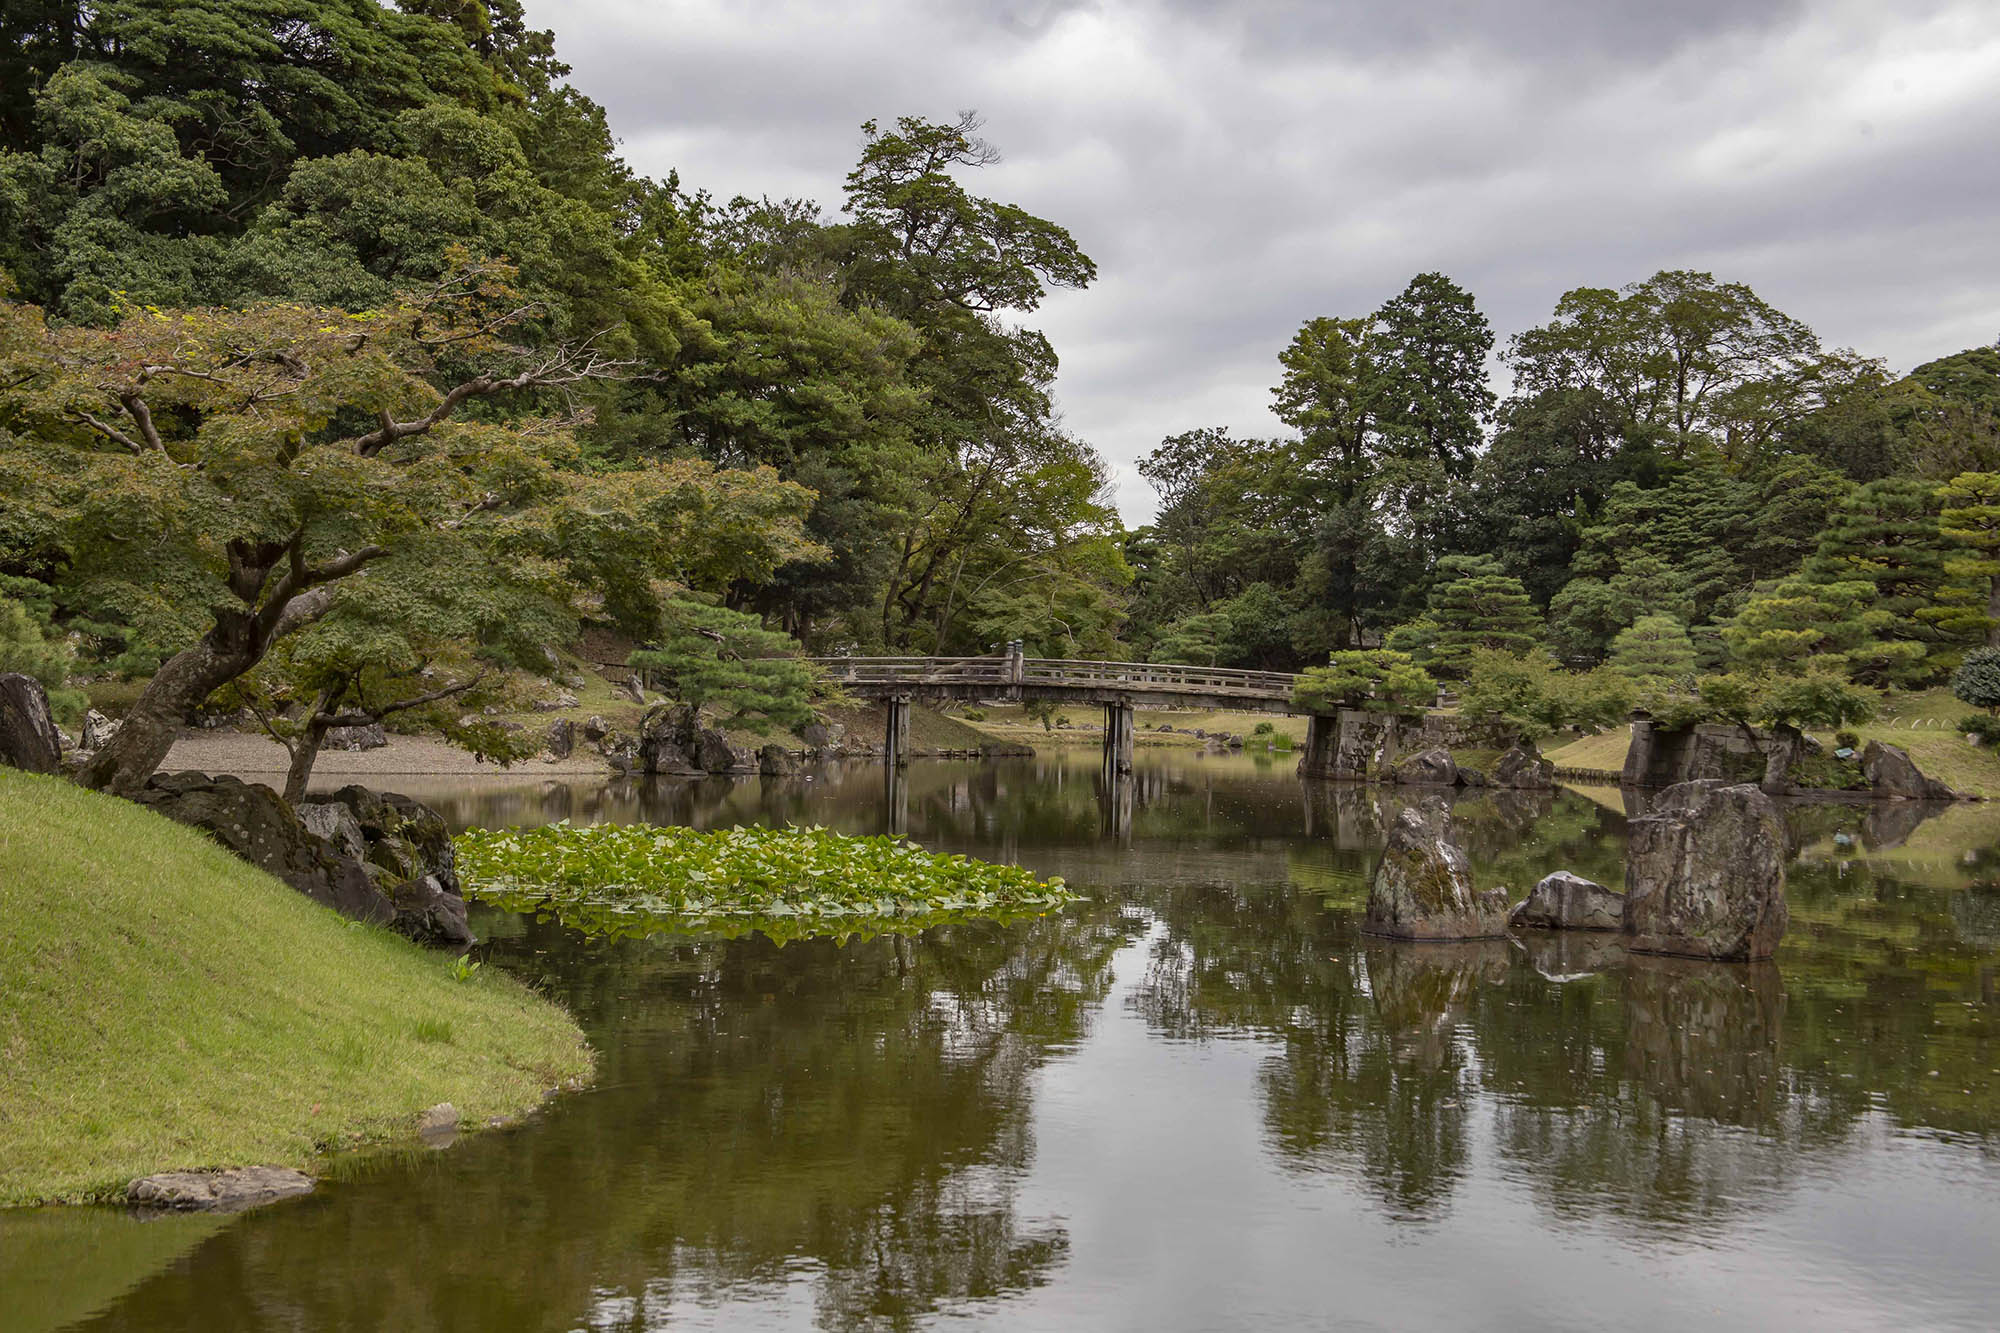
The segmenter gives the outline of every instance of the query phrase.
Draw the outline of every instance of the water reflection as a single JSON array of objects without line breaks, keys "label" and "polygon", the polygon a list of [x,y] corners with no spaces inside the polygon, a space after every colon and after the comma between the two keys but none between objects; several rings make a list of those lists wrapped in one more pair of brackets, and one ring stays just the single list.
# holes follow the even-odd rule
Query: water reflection
[{"label": "water reflection", "polygon": [[[918,763],[891,785],[880,767],[820,767],[782,781],[495,784],[417,791],[462,823],[654,819],[702,826],[792,822],[879,833],[899,808],[916,840],[1062,875],[1090,898],[1053,918],[1007,926],[971,923],[847,944],[663,937],[598,945],[523,919],[486,915],[497,959],[569,1002],[603,1055],[600,1084],[515,1132],[470,1136],[449,1152],[367,1165],[305,1203],[235,1220],[83,1324],[95,1328],[917,1327],[950,1316],[1021,1327],[1322,1325],[1329,1309],[1392,1326],[1579,1323],[1582,1309],[1637,1326],[1682,1327],[1724,1300],[1749,1323],[1795,1318],[1807,1274],[1839,1274],[1812,1287],[1811,1307],[1826,1326],[1976,1324],[2000,1292],[1980,1238],[2000,1230],[2000,1039],[1994,858],[1935,843],[1956,812],[1888,830],[1873,808],[1794,811],[1793,929],[1775,964],[1735,968],[1629,956],[1605,935],[1544,935],[1458,946],[1365,940],[1357,931],[1368,876],[1399,797],[1376,788],[1300,783],[1247,757],[1145,754],[1131,779],[1105,785],[1093,753],[996,764]],[[1481,885],[1525,886],[1554,867],[1618,883],[1625,817],[1582,796],[1485,791],[1456,805]],[[1648,1301],[1629,1301],[1632,1253],[1645,1255]]]}]

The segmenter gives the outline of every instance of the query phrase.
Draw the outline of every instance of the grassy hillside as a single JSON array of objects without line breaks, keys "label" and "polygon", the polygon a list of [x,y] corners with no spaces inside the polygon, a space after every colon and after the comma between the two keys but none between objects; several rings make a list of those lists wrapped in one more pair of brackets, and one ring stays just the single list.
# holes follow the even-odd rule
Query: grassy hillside
[{"label": "grassy hillside", "polygon": [[454,981],[449,960],[381,930],[350,924],[185,828],[131,804],[46,778],[0,770],[0,1204],[109,1197],[137,1175],[166,1169],[265,1163],[304,1166],[322,1149],[407,1132],[424,1107],[451,1101],[469,1126],[534,1107],[545,1089],[588,1073],[591,1056],[567,1014],[491,968]]}]

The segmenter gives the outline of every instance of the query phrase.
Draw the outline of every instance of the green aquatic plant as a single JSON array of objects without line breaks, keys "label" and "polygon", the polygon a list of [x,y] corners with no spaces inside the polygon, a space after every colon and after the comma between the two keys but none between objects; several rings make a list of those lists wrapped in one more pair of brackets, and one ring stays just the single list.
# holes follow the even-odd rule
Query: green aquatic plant
[{"label": "green aquatic plant", "polygon": [[589,935],[642,935],[664,930],[734,935],[756,930],[780,941],[807,936],[908,932],[967,917],[1010,919],[1044,914],[1075,899],[1059,877],[1044,882],[1025,869],[954,855],[936,855],[900,838],[846,836],[821,828],[739,828],[710,832],[651,825],[573,825],[563,822],[534,828],[470,830],[457,836],[459,876],[466,896],[505,908],[550,916]]}]

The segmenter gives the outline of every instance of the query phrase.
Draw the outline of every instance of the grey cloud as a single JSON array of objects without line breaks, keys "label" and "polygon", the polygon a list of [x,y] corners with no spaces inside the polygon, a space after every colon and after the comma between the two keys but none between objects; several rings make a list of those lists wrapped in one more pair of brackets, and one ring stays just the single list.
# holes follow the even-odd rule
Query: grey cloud
[{"label": "grey cloud", "polygon": [[834,210],[865,119],[981,108],[1006,159],[976,185],[1068,225],[1101,268],[1089,292],[1057,294],[1034,316],[1064,359],[1058,388],[1069,426],[1113,461],[1128,519],[1149,515],[1153,500],[1131,465],[1165,433],[1217,423],[1254,435],[1279,430],[1267,409],[1277,353],[1305,317],[1366,312],[1422,269],[1443,269],[1474,292],[1503,338],[1545,318],[1559,293],[1578,284],[1618,286],[1664,267],[1701,267],[1750,284],[1835,342],[1907,366],[2000,334],[2000,248],[1992,244],[2000,177],[1990,165],[2000,133],[2000,10],[1982,0],[1641,0],[1282,4],[1274,0],[1012,0],[944,5],[888,0],[809,5],[800,0],[531,0],[531,18],[554,27],[580,86],[604,103],[635,167],[717,191],[811,196]]}]

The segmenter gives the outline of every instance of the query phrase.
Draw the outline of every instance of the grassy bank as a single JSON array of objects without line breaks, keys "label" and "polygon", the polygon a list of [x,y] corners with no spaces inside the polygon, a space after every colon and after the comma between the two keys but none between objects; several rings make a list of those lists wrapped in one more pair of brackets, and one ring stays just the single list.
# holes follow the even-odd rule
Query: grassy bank
[{"label": "grassy bank", "polygon": [[[1924,773],[1945,783],[1958,792],[1991,800],[2000,799],[2000,747],[1969,744],[1957,727],[1961,719],[1974,710],[1954,698],[1946,688],[1885,697],[1880,715],[1869,723],[1852,728],[1864,743],[1874,739],[1903,748]],[[1621,771],[1629,744],[1629,729],[1620,727],[1544,752],[1561,768]],[[1815,738],[1831,749],[1834,743],[1832,732],[1814,732]]]},{"label": "grassy bank", "polygon": [[589,1072],[590,1055],[568,1015],[491,968],[454,981],[449,961],[379,929],[351,925],[187,829],[130,803],[0,768],[0,1205],[111,1197],[136,1175],[167,1169],[264,1163],[305,1166],[324,1149],[408,1133],[421,1109],[449,1100],[470,1126],[535,1107],[545,1089]]},{"label": "grassy bank", "polygon": [[[1254,740],[1259,748],[1279,734],[1290,738],[1296,747],[1304,743],[1309,723],[1307,717],[1224,710],[1138,709],[1134,713],[1135,744],[1200,746],[1206,743],[1191,732],[1242,735],[1249,744],[1258,724],[1270,724],[1272,732]],[[1056,717],[1069,719],[1070,727],[1046,730],[1019,705],[996,705],[975,709],[982,717],[966,719],[970,725],[992,737],[1010,742],[1033,744],[1101,744],[1104,716],[1102,707],[1092,704],[1075,704],[1058,708]],[[1174,728],[1171,732],[1159,731],[1162,726]]]}]

